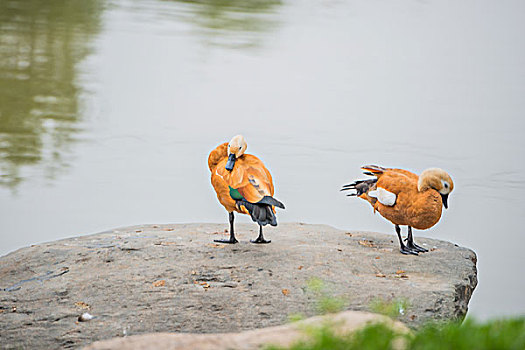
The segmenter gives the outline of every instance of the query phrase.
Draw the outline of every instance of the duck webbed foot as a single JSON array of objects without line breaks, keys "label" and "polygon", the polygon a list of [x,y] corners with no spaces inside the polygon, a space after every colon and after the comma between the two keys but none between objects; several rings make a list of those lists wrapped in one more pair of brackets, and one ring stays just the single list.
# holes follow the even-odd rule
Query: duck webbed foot
[{"label": "duck webbed foot", "polygon": [[230,237],[230,239],[215,239],[214,242],[220,243],[233,244],[238,243],[238,240],[234,237]]},{"label": "duck webbed foot", "polygon": [[426,249],[416,244],[415,243],[413,240],[412,230],[410,226],[408,226],[408,231],[407,244],[406,246],[410,249],[414,250],[418,252],[428,252],[428,249]]},{"label": "duck webbed foot", "polygon": [[400,246],[400,251],[401,253],[406,255],[410,254],[414,255],[418,255],[418,251],[410,247],[409,247],[403,243],[403,240],[401,236],[401,230],[399,226],[400,225],[395,225],[395,229],[399,240]]},{"label": "duck webbed foot", "polygon": [[400,248],[400,252],[405,255],[409,255],[410,254],[415,255],[419,255],[418,251],[414,250],[403,244]]},{"label": "duck webbed foot", "polygon": [[271,240],[265,240],[263,236],[263,233],[262,226],[260,226],[259,236],[254,240],[250,240],[251,243],[258,244],[266,244],[271,242]]},{"label": "duck webbed foot", "polygon": [[407,248],[411,249],[418,252],[428,252],[428,249],[426,249],[416,244],[412,241],[413,242],[407,242]]},{"label": "duck webbed foot", "polygon": [[271,243],[271,240],[266,240],[263,238],[258,237],[258,238],[254,240],[250,240],[251,243],[258,244],[262,244]]}]

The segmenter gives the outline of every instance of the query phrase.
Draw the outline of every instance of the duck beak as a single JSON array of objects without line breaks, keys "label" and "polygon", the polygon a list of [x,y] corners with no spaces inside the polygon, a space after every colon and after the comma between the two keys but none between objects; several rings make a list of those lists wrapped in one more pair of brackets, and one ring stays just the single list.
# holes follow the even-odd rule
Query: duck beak
[{"label": "duck beak", "polygon": [[444,209],[448,209],[448,194],[442,195],[444,194],[441,194],[443,205],[446,208]]},{"label": "duck beak", "polygon": [[225,167],[226,170],[231,171],[233,170],[236,159],[235,153],[234,155],[233,153],[229,155],[228,160]]}]

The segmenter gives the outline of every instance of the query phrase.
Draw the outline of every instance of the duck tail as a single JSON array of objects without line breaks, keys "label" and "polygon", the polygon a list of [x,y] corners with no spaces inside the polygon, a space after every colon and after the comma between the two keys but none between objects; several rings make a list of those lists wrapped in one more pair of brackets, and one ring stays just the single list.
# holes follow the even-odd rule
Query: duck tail
[{"label": "duck tail", "polygon": [[366,194],[370,191],[375,189],[376,188],[377,178],[372,178],[374,179],[358,180],[357,180],[349,184],[343,185],[341,189],[341,191],[352,190],[356,191],[354,192],[346,195],[349,196],[356,196],[360,197],[364,194]]},{"label": "duck tail", "polygon": [[265,196],[262,200],[256,203],[251,203],[247,201],[243,200],[236,202],[239,209],[245,208],[251,216],[252,220],[262,226],[269,224],[272,226],[277,226],[277,222],[273,207],[276,206],[284,209],[284,204],[270,196]]},{"label": "duck tail", "polygon": [[365,170],[364,174],[375,176],[379,176],[383,174],[388,169],[380,166],[374,165],[364,165],[366,166],[362,166],[361,169]]},{"label": "duck tail", "polygon": [[278,207],[282,209],[285,209],[285,207],[283,203],[274,198],[270,196],[265,196],[257,203],[260,204],[265,204]]},{"label": "duck tail", "polygon": [[352,190],[356,191],[347,195],[348,196],[357,196],[362,198],[367,199],[366,197],[360,197],[364,194],[366,194],[370,191],[376,189],[376,183],[379,177],[388,169],[380,166],[374,165],[366,165],[360,168],[364,170],[363,172],[365,175],[374,176],[372,179],[358,180],[355,181],[342,187],[341,191]]}]

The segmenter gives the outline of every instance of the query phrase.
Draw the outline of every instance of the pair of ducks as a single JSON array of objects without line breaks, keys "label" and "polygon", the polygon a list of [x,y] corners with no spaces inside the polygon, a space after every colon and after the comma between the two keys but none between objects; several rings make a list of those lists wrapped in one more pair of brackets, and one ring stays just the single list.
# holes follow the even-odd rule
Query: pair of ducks
[{"label": "pair of ducks", "polygon": [[[369,202],[375,210],[395,225],[395,229],[399,240],[401,254],[416,254],[429,251],[413,242],[412,227],[418,229],[427,229],[435,225],[441,217],[442,207],[448,208],[448,197],[454,186],[451,178],[443,169],[433,168],[423,171],[420,176],[406,170],[371,165],[362,167],[364,174],[374,176],[374,179],[358,180],[342,187],[341,191],[350,190],[356,191],[347,196],[356,196]],[[250,215],[253,221],[259,224],[259,236],[251,243],[271,243],[263,237],[263,226],[268,225],[277,226],[275,207],[285,208],[281,202],[274,198],[274,188],[271,175],[259,158],[245,153],[247,145],[243,135],[237,135],[228,143],[223,143],[211,152],[208,158],[208,163],[211,173],[211,182],[216,192],[219,201],[229,213],[230,231],[230,239],[215,240],[215,242],[234,244],[238,242],[234,233],[234,212]],[[407,244],[402,239],[400,225],[408,226]]]}]

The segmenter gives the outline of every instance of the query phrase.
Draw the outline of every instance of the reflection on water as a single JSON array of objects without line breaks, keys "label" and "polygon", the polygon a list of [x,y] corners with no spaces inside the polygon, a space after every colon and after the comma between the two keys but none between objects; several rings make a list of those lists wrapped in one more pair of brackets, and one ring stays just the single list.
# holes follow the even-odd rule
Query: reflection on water
[{"label": "reflection on water", "polygon": [[50,1],[30,0],[24,1],[2,0],[0,4],[0,175],[0,185],[14,187],[23,180],[22,167],[28,165],[40,167],[45,177],[53,178],[60,169],[68,165],[67,157],[70,152],[70,145],[74,141],[80,116],[76,65],[89,53],[89,42],[93,35],[99,31],[100,24],[101,2],[97,0],[84,1],[80,0],[56,0]]},{"label": "reflection on water", "polygon": [[259,33],[268,31],[276,27],[278,23],[275,14],[277,6],[283,3],[279,0],[250,0],[246,1],[240,0],[175,0],[179,2],[191,5],[190,12],[193,15],[188,18],[199,25],[203,32],[199,35],[207,39],[208,44],[235,47],[242,47],[257,46],[261,38]]},{"label": "reflection on water", "polygon": [[[80,127],[79,122],[82,118],[78,64],[91,52],[91,40],[101,29],[100,19],[103,8],[102,2],[98,0],[80,1],[55,0],[51,1],[37,1],[5,0],[0,3],[0,185],[14,188],[28,176],[21,173],[24,166],[31,166],[31,175],[52,179],[72,162],[71,146],[77,136]],[[250,1],[232,0],[181,0],[165,3],[153,1],[139,3],[127,2],[111,2],[109,7],[122,9],[137,13],[150,13],[154,16],[168,17],[173,23],[181,19],[197,25],[197,36],[207,44],[228,47],[256,47],[261,39],[261,33],[271,30],[277,26],[275,7],[281,4],[281,0],[254,0]],[[163,5],[166,11],[158,11]]]},{"label": "reflection on water", "polygon": [[[185,20],[197,25],[197,36],[208,45],[216,45],[224,47],[236,48],[257,47],[264,38],[264,34],[276,28],[279,23],[277,15],[277,9],[282,4],[282,0],[173,0],[174,2],[185,6],[175,8],[177,17],[181,17]],[[157,10],[158,4],[154,2],[155,10]]]}]

